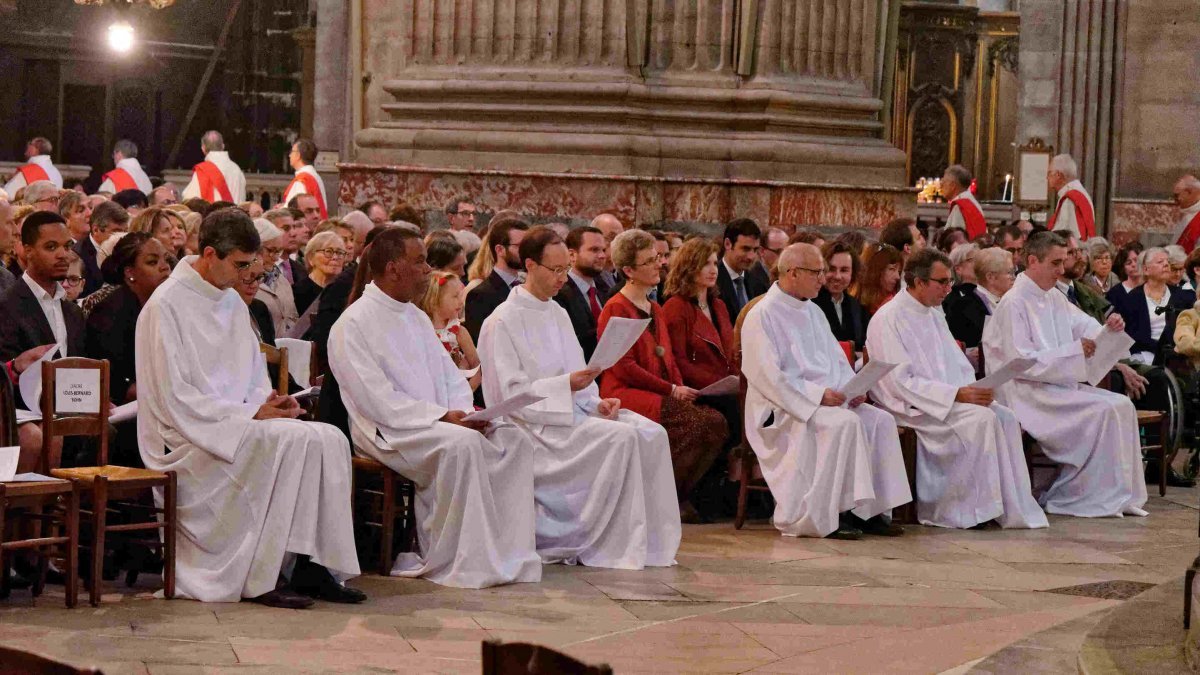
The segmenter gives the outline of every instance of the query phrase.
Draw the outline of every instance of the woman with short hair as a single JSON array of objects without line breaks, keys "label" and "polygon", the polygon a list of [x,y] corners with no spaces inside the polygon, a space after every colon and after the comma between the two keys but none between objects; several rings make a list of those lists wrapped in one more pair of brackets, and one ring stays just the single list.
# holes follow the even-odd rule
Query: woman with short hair
[{"label": "woman with short hair", "polygon": [[1113,272],[1115,252],[1112,245],[1105,239],[1101,237],[1092,237],[1085,242],[1082,247],[1086,250],[1089,260],[1088,272],[1081,281],[1102,295],[1106,294],[1115,285],[1119,284],[1121,279]]},{"label": "woman with short hair", "polygon": [[333,231],[326,231],[314,235],[309,241],[304,252],[304,261],[309,275],[294,285],[293,294],[298,313],[303,316],[321,294],[326,286],[340,274],[350,253],[344,239]]}]

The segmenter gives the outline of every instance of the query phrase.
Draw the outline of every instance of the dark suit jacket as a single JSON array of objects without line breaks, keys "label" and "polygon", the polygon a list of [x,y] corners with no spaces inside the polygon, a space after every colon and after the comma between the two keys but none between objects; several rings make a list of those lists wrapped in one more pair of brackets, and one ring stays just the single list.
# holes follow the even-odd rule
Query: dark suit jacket
[{"label": "dark suit jacket", "polygon": [[1165,312],[1166,326],[1159,340],[1152,340],[1150,328],[1150,312],[1147,302],[1144,286],[1138,286],[1129,292],[1120,303],[1113,303],[1125,322],[1125,330],[1136,342],[1131,348],[1131,353],[1152,352],[1157,357],[1165,347],[1173,347],[1175,328],[1179,311],[1191,309],[1195,301],[1195,293],[1175,287],[1168,287],[1169,295],[1167,307],[1173,311]]},{"label": "dark suit jacket", "polygon": [[[53,331],[32,291],[24,281],[20,279],[0,296],[0,350],[0,362],[6,362],[33,348],[55,342]],[[85,352],[86,325],[82,312],[73,302],[65,299],[61,301],[67,334],[68,356],[83,356]],[[28,409],[17,390],[16,395],[17,407]]]},{"label": "dark suit jacket", "polygon": [[97,251],[89,235],[75,244],[74,250],[80,257],[83,265],[84,287],[81,293],[81,297],[85,297],[100,288],[104,283],[100,268],[97,262]]},{"label": "dark suit jacket", "polygon": [[967,348],[974,348],[980,345],[985,320],[989,313],[986,302],[976,294],[976,284],[963,282],[955,286],[943,302],[943,307],[949,329],[956,340],[963,342]]},{"label": "dark suit jacket", "polygon": [[839,321],[831,295],[823,286],[813,301],[817,306],[821,308],[828,320],[835,338],[840,342],[853,342],[856,350],[861,351],[865,343],[866,325],[865,311],[857,299],[844,291],[841,306],[843,318]]},{"label": "dark suit jacket", "polygon": [[[598,341],[596,317],[592,313],[588,299],[580,290],[573,280],[569,278],[555,297],[554,300],[567,311],[575,333],[584,352],[585,360],[590,360]],[[598,304],[603,308],[612,291],[602,286],[598,278],[596,284]]]},{"label": "dark suit jacket", "polygon": [[316,345],[319,372],[323,375],[321,394],[318,400],[317,419],[340,429],[349,440],[350,436],[348,418],[348,413],[340,396],[340,387],[328,365],[327,356],[327,346],[329,335],[334,324],[345,310],[353,285],[358,263],[352,262],[347,264],[339,276],[329,283],[318,299],[318,308],[311,325],[308,336]]},{"label": "dark suit jacket", "polygon": [[483,323],[498,306],[507,299],[511,289],[499,274],[493,271],[490,276],[468,293],[465,302],[465,319],[464,323],[474,342],[478,344],[480,331]]},{"label": "dark suit jacket", "polygon": [[[727,307],[730,317],[737,317],[745,305],[739,304],[732,279],[723,262],[718,262],[718,285],[719,295]],[[751,272],[755,269],[752,265],[751,271],[747,271],[743,277],[748,301],[767,292],[770,286],[769,279],[765,279],[758,274]]]},{"label": "dark suit jacket", "polygon": [[86,319],[85,355],[92,359],[107,359],[110,363],[110,397],[114,405],[127,403],[126,394],[130,385],[136,381],[135,355],[135,329],[141,306],[136,295],[126,286],[122,285],[94,308]]}]

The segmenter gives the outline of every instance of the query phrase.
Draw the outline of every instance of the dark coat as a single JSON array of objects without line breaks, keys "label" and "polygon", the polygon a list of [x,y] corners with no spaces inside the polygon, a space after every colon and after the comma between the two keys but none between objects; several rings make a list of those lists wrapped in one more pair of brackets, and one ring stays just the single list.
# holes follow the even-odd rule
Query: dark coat
[{"label": "dark coat", "polygon": [[[23,280],[19,280],[0,296],[0,346],[0,361],[6,362],[33,348],[55,342],[53,331],[31,289]],[[81,310],[76,304],[64,298],[61,302],[67,334],[68,356],[81,356],[85,354],[86,323]],[[18,390],[15,394],[18,408],[28,409]]]},{"label": "dark coat", "polygon": [[831,295],[823,286],[813,301],[823,311],[829,323],[835,338],[840,342],[852,342],[857,351],[861,351],[865,345],[866,327],[867,323],[865,311],[859,301],[848,293],[844,291],[841,305],[842,313],[842,320],[838,318]]},{"label": "dark coat", "polygon": [[[584,352],[585,361],[590,359],[597,344],[597,323],[596,318],[592,313],[588,299],[572,279],[568,279],[554,299],[561,306],[565,309],[571,321],[573,329]],[[597,300],[602,308],[610,296],[612,290],[603,286],[598,278],[596,280]]]},{"label": "dark coat", "polygon": [[[725,303],[730,316],[735,317],[739,315],[744,305],[738,303],[733,281],[723,262],[718,262],[718,285],[719,295]],[[744,275],[747,300],[751,300],[756,297],[765,293],[769,290],[770,284],[769,278],[762,277],[760,273],[755,272],[756,267],[752,266]]]},{"label": "dark coat", "polygon": [[97,262],[97,250],[89,235],[75,244],[74,249],[81,259],[83,268],[84,286],[80,297],[86,297],[101,287],[104,282],[100,267]]},{"label": "dark coat", "polygon": [[107,359],[110,363],[110,397],[113,404],[118,405],[127,403],[126,394],[130,385],[136,381],[135,342],[136,323],[142,307],[136,295],[126,286],[122,285],[96,306],[87,317],[86,324],[85,355],[92,359]]},{"label": "dark coat", "polygon": [[700,311],[695,299],[676,296],[670,297],[662,307],[663,318],[666,325],[672,352],[684,385],[697,389],[702,389],[730,375],[738,375],[733,363],[734,336],[732,322],[723,301],[710,292],[708,302],[710,310],[715,318],[715,323]]},{"label": "dark coat", "polygon": [[974,348],[980,345],[986,317],[991,313],[984,299],[979,297],[976,292],[977,285],[963,282],[955,286],[943,302],[943,306],[948,326],[954,338],[964,344],[966,348]]},{"label": "dark coat", "polygon": [[497,272],[493,271],[485,280],[468,293],[465,302],[465,319],[464,324],[476,345],[479,341],[479,334],[483,323],[494,311],[498,306],[506,300],[511,290],[509,286]]},{"label": "dark coat", "polygon": [[1169,297],[1167,305],[1165,328],[1158,342],[1151,339],[1150,314],[1144,287],[1140,285],[1126,294],[1120,303],[1113,303],[1125,322],[1125,330],[1135,341],[1130,353],[1149,352],[1157,357],[1163,349],[1173,347],[1175,327],[1179,311],[1191,309],[1195,301],[1195,293],[1175,287],[1168,287]]}]

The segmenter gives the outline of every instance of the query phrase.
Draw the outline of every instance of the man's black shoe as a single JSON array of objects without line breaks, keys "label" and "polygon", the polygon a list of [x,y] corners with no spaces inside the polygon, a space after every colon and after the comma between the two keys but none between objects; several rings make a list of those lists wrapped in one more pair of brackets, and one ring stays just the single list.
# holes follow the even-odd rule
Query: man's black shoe
[{"label": "man's black shoe", "polygon": [[1180,474],[1173,468],[1169,468],[1167,474],[1166,482],[1168,486],[1188,488],[1196,486],[1196,480],[1194,479],[1187,478]]},{"label": "man's black shoe", "polygon": [[838,529],[825,537],[829,539],[842,540],[861,540],[863,535],[863,531],[854,527],[842,526]]},{"label": "man's black shoe", "polygon": [[265,606],[284,609],[308,609],[314,604],[314,600],[286,587],[282,587],[248,600]]},{"label": "man's black shoe", "polygon": [[888,537],[898,537],[904,534],[904,527],[900,524],[885,518],[881,515],[877,515],[865,521],[860,526],[864,534]]},{"label": "man's black shoe", "polygon": [[346,604],[354,604],[364,602],[367,598],[366,594],[355,589],[346,587],[336,581],[326,568],[308,561],[298,562],[292,576],[290,585],[296,592],[309,597],[331,602]]}]

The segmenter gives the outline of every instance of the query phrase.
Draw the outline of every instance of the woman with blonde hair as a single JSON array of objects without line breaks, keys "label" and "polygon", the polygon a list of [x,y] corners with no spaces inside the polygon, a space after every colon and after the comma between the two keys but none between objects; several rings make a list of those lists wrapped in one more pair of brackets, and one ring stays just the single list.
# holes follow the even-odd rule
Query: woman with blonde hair
[{"label": "woman with blonde hair", "polygon": [[167,251],[172,252],[177,251],[181,244],[186,243],[186,233],[182,218],[172,210],[162,207],[156,206],[142,210],[132,221],[129,228],[130,233],[144,232],[159,240]]},{"label": "woman with blonde hair", "polygon": [[[460,319],[465,301],[465,287],[454,272],[435,270],[430,274],[430,283],[425,294],[417,304],[429,316],[438,337],[458,368],[463,371],[472,390],[477,390],[481,381],[480,360],[471,336],[462,324]],[[467,371],[475,370],[468,376]]]},{"label": "woman with blonde hair", "polygon": [[477,252],[467,271],[468,283],[466,289],[467,293],[480,284],[490,276],[495,266],[494,252],[490,243],[490,237],[491,229],[489,228],[482,238]]}]

